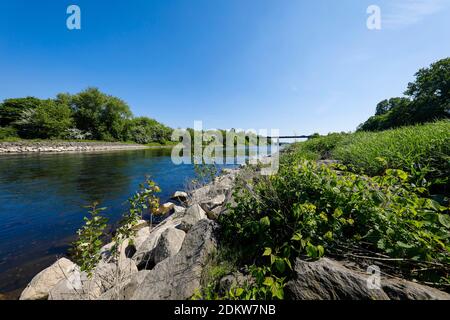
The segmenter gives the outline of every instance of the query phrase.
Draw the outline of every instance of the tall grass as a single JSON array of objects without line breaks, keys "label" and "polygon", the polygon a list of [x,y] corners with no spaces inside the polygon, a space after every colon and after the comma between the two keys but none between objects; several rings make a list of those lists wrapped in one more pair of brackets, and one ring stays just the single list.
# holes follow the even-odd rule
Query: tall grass
[{"label": "tall grass", "polygon": [[450,120],[445,120],[432,123],[406,127],[379,132],[360,132],[352,134],[333,134],[326,136],[312,139],[294,146],[291,152],[296,153],[298,157],[315,160],[322,159],[334,159],[339,160],[348,165],[354,170],[371,176],[383,174],[387,168],[403,170],[419,177],[428,179],[434,185],[444,186],[447,191],[448,178],[450,174]]},{"label": "tall grass", "polygon": [[440,183],[444,183],[448,178],[450,171],[450,121],[446,120],[430,124],[413,126],[396,129],[375,133],[367,132],[363,132],[350,135],[340,142],[332,152],[333,157],[362,170],[369,175],[375,175],[382,174],[386,168],[390,168],[401,169],[410,172],[421,170],[427,171],[429,176],[435,179],[441,179]]}]

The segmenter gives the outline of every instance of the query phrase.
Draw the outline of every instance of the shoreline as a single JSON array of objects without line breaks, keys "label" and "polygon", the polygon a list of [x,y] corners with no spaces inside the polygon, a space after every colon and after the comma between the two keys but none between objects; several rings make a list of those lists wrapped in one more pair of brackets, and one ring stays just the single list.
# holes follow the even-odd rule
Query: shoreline
[{"label": "shoreline", "polygon": [[0,155],[9,154],[43,153],[59,153],[82,152],[105,151],[134,150],[157,148],[165,147],[167,146],[150,146],[135,144],[130,144],[115,142],[90,142],[58,141],[19,141],[15,142],[0,142]]}]

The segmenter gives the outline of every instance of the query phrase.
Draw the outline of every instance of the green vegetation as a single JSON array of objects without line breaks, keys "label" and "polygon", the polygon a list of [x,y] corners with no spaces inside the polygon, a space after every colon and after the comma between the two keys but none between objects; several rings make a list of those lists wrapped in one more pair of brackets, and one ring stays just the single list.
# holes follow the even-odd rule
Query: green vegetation
[{"label": "green vegetation", "polygon": [[[302,148],[297,146],[282,156],[282,162],[279,173],[270,177],[257,177],[239,184],[234,194],[236,203],[228,215],[221,216],[224,245],[239,253],[241,266],[246,265],[256,282],[250,286],[241,288],[240,296],[261,299],[283,299],[283,285],[292,275],[292,267],[297,257],[317,259],[325,255],[335,255],[355,259],[362,253],[366,260],[371,258],[391,261],[392,266],[405,277],[412,278],[442,286],[450,281],[450,225],[449,206],[427,197],[429,191],[426,187],[417,185],[415,176],[399,169],[386,169],[381,175],[373,176],[358,174],[341,164],[326,166],[303,158]],[[308,145],[314,148],[321,144],[316,141],[308,141]],[[366,145],[369,150],[375,146]],[[348,135],[340,135],[344,140]]]},{"label": "green vegetation", "polygon": [[[230,209],[228,214],[219,216],[222,228],[221,249],[234,254],[234,271],[245,269],[252,280],[242,285],[233,287],[229,292],[219,292],[219,277],[211,277],[194,298],[199,299],[284,299],[284,284],[293,277],[293,266],[297,258],[314,260],[326,255],[348,259],[363,264],[369,262],[383,264],[385,272],[448,289],[450,282],[450,209],[448,197],[448,178],[450,170],[450,121],[444,120],[434,123],[412,126],[380,132],[335,133],[324,137],[314,137],[307,141],[292,145],[281,155],[279,172],[275,175],[268,177],[243,173],[237,181],[234,193],[235,204]],[[339,159],[340,163],[322,164],[317,160]],[[215,261],[212,266],[220,266],[220,261]]]},{"label": "green vegetation", "polygon": [[104,236],[104,232],[107,226],[107,219],[99,214],[107,208],[98,208],[98,203],[95,203],[90,206],[89,217],[84,217],[85,225],[77,231],[78,239],[73,243],[73,247],[71,250],[71,254],[80,267],[81,271],[87,272],[89,276],[92,276],[92,272],[93,270],[100,260],[101,256],[101,249],[103,245],[102,238]]},{"label": "green vegetation", "polygon": [[58,94],[56,98],[43,100],[32,97],[5,100],[0,105],[0,140],[14,140],[18,138],[29,139],[52,139],[118,141],[130,141],[143,144],[156,143],[163,145],[171,139],[172,129],[152,119],[144,117],[134,118],[128,105],[121,99],[105,94],[94,88],[89,88],[75,95],[67,94]]},{"label": "green vegetation", "polygon": [[439,119],[445,119],[450,117],[450,57],[433,63],[429,68],[422,69],[417,72],[415,82],[409,83],[405,95],[408,97],[393,98],[380,102],[377,106],[375,116],[371,117],[359,127],[359,131],[378,131],[407,125],[418,124],[435,121]]},{"label": "green vegetation", "polygon": [[[89,208],[89,217],[84,217],[85,225],[77,231],[78,238],[72,245],[70,252],[74,260],[80,267],[81,271],[85,271],[91,277],[95,268],[100,261],[101,257],[101,248],[105,245],[104,240],[106,235],[105,230],[107,226],[108,219],[100,215],[102,211],[104,211],[108,208],[98,208],[98,203],[93,203]],[[151,214],[150,223],[159,206],[159,198],[155,195],[161,191],[154,181],[147,177],[145,183],[141,184],[139,190],[128,200],[129,206],[128,211],[124,214],[115,231],[112,241],[113,245],[110,250],[112,257],[117,259],[122,249],[123,244],[126,239],[132,239],[136,232],[134,228],[147,212]]]},{"label": "green vegetation", "polygon": [[450,169],[450,120],[442,120],[435,123],[407,127],[379,132],[358,132],[354,134],[331,134],[327,136],[315,138],[293,146],[291,151],[296,157],[314,160],[327,159],[339,160],[353,172],[365,174],[372,176],[383,174],[386,169],[400,169],[408,173],[414,183],[433,193],[441,193],[449,196],[448,182]]}]

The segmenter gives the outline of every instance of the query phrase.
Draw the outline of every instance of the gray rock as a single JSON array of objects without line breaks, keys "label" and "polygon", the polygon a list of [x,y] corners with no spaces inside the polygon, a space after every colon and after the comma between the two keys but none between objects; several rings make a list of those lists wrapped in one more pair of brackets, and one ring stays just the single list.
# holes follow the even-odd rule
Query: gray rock
[{"label": "gray rock", "polygon": [[215,249],[217,244],[216,237],[218,226],[214,221],[208,220],[201,220],[194,226],[186,236],[181,249],[176,255],[168,258],[156,265],[154,269],[141,271],[126,285],[122,291],[121,298],[135,300],[169,300],[177,299],[181,300],[190,298],[200,286],[201,275],[203,268],[207,261],[208,257]]},{"label": "gray rock", "polygon": [[47,299],[51,290],[62,280],[69,278],[76,270],[77,266],[72,262],[65,258],[60,259],[51,266],[47,268],[35,276],[22,293],[19,300],[43,300]]},{"label": "gray rock", "polygon": [[172,195],[171,199],[176,200],[183,202],[187,201],[188,197],[188,194],[185,192],[181,191],[177,191]]},{"label": "gray rock", "polygon": [[222,194],[220,194],[211,199],[207,199],[201,202],[200,203],[201,207],[204,208],[204,206],[210,211],[219,206],[223,205],[226,200],[226,196],[223,192]]},{"label": "gray rock", "polygon": [[184,214],[186,210],[186,208],[184,207],[175,205],[173,209],[174,213],[174,214],[183,215],[184,215]]},{"label": "gray rock", "polygon": [[181,213],[179,214],[175,214],[169,217],[158,225],[158,226],[152,229],[144,241],[140,241],[139,240],[140,244],[136,246],[136,253],[132,257],[139,269],[144,269],[152,267],[151,259],[153,255],[153,251],[157,244],[159,239],[164,231],[170,228],[175,228],[180,225],[182,218],[183,218]]},{"label": "gray rock", "polygon": [[169,257],[173,256],[179,252],[183,243],[186,234],[184,231],[174,228],[169,228],[163,232],[153,252],[153,262],[155,265],[168,258]]},{"label": "gray rock", "polygon": [[134,274],[138,272],[137,267],[131,259],[125,259],[115,263],[110,263],[100,262],[93,272],[91,277],[88,276],[86,272],[82,272],[78,269],[68,278],[60,281],[49,293],[49,300],[92,300],[97,299],[103,295],[106,292],[114,287],[126,282],[130,280]]},{"label": "gray rock", "polygon": [[296,278],[288,282],[286,288],[286,296],[288,299],[301,300],[378,300],[401,299],[450,299],[449,295],[433,288],[416,284],[408,281],[388,278],[381,278],[381,288],[377,289],[371,289],[368,285],[368,280],[370,275],[357,271],[346,268],[342,263],[325,258],[312,262],[308,262],[297,259],[295,266]]},{"label": "gray rock", "polygon": [[195,204],[188,208],[185,213],[179,224],[178,228],[183,231],[187,232],[199,221],[207,218],[206,212],[197,204]]},{"label": "gray rock", "polygon": [[384,292],[388,295],[391,300],[450,300],[450,295],[447,293],[440,290],[401,279],[389,279],[391,280],[382,283],[382,288]]}]

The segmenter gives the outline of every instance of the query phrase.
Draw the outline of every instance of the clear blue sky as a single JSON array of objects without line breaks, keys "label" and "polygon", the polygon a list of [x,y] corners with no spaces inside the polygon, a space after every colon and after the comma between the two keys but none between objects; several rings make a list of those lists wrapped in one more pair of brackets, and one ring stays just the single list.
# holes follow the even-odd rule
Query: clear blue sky
[{"label": "clear blue sky", "polygon": [[[401,95],[417,70],[438,59],[450,56],[450,0],[314,0],[309,1],[289,0],[115,0],[0,0],[0,99],[26,96],[53,97],[59,92],[75,93],[89,86],[99,87],[102,91],[122,98],[129,104],[134,114],[152,117],[174,127],[193,127],[193,120],[203,120],[206,128],[279,128],[283,134],[355,130],[356,126],[374,113],[376,103],[385,98]],[[82,12],[82,31],[69,31],[66,27],[66,8],[71,4],[80,5]],[[366,28],[366,8],[373,3],[382,9],[382,31],[371,31]]]}]

